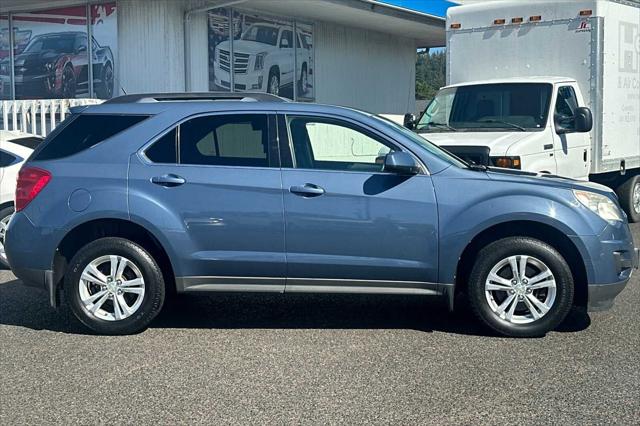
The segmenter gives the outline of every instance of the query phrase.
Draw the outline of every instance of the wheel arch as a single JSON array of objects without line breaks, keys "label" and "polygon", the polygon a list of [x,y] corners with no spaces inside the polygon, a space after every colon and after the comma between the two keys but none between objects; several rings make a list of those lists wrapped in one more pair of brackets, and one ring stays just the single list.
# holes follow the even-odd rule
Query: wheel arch
[{"label": "wheel arch", "polygon": [[461,295],[466,292],[469,276],[478,252],[484,247],[493,242],[503,238],[516,236],[536,238],[551,245],[562,254],[570,268],[574,279],[575,288],[574,305],[586,308],[588,300],[588,278],[587,269],[582,255],[579,249],[567,235],[559,229],[551,225],[539,222],[526,220],[515,220],[495,224],[477,233],[471,241],[465,246],[458,260],[455,277],[455,296]]},{"label": "wheel arch", "polygon": [[97,239],[105,237],[116,237],[128,239],[141,246],[151,254],[161,268],[168,292],[175,292],[175,270],[168,251],[157,236],[144,226],[129,220],[118,218],[102,218],[91,220],[78,224],[68,232],[64,236],[57,246],[53,262],[53,275],[54,283],[59,286],[64,276],[68,263],[78,250],[88,243]]}]

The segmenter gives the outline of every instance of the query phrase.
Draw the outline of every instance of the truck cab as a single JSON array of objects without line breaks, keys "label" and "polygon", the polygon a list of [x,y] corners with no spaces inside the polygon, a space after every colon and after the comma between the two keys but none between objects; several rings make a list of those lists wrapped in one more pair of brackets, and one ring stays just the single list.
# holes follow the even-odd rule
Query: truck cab
[{"label": "truck cab", "polygon": [[590,110],[586,107],[579,85],[574,79],[560,77],[537,77],[479,81],[452,85],[442,88],[414,125],[416,132],[467,161],[483,165],[527,170],[539,173],[556,174],[560,170],[564,176],[584,180],[588,180],[589,172],[592,117]]},{"label": "truck cab", "polygon": [[481,164],[563,176],[603,184],[616,191],[620,203],[631,222],[640,222],[640,3],[618,0],[564,0],[560,1],[532,0],[503,0],[472,3],[449,8],[447,12],[446,60],[446,83],[418,120],[406,115],[404,123],[429,140],[468,160]]}]

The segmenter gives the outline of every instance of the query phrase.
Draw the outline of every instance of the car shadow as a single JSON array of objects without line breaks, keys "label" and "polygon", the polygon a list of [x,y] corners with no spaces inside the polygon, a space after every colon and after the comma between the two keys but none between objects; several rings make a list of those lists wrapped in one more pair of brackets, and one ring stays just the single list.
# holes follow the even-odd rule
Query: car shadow
[{"label": "car shadow", "polygon": [[[159,316],[151,323],[150,328],[165,329],[175,328],[188,329],[404,329],[425,332],[441,332],[466,335],[493,336],[475,318],[466,312],[450,313],[442,301],[436,298],[391,295],[315,294],[219,294],[183,295],[175,296],[168,300]],[[92,334],[73,315],[70,309],[64,304],[57,311],[51,308],[43,291],[22,285],[17,279],[0,285],[0,324],[24,327],[35,330],[46,330],[74,334]],[[588,327],[590,321],[587,315],[581,316],[577,314],[564,323],[557,331],[578,331]]]}]

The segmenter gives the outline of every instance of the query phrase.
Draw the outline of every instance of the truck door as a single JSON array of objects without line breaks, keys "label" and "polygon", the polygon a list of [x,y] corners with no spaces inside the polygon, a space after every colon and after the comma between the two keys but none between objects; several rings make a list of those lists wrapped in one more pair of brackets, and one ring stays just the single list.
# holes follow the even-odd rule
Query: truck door
[{"label": "truck door", "polygon": [[559,129],[572,127],[575,119],[575,111],[578,107],[583,105],[578,98],[579,89],[574,84],[566,84],[558,87],[556,94],[553,121],[554,152],[556,159],[558,175],[573,178],[586,180],[588,179],[590,159],[590,138],[589,133],[580,133],[572,131],[559,133]]}]

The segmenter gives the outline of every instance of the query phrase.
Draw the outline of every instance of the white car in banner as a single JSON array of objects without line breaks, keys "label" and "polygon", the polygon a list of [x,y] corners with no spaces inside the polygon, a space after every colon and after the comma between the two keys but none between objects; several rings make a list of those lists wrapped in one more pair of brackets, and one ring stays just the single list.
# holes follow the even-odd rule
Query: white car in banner
[{"label": "white car in banner", "polygon": [[0,265],[4,266],[8,266],[4,248],[4,240],[6,227],[14,211],[14,198],[18,173],[23,163],[31,154],[35,148],[42,140],[42,138],[26,134],[19,132],[0,130]]},{"label": "white car in banner", "polygon": [[[295,36],[297,55],[297,70],[294,70],[294,31],[292,26],[257,23],[249,26],[239,39],[233,41],[234,71],[234,81],[235,91],[261,91],[280,96],[282,87],[298,84],[298,94],[305,94],[309,89],[309,76],[313,71],[310,66],[311,50],[306,40],[298,30]],[[230,72],[230,40],[217,44],[214,62],[214,81],[217,86],[223,88],[230,88],[231,83]]]}]

